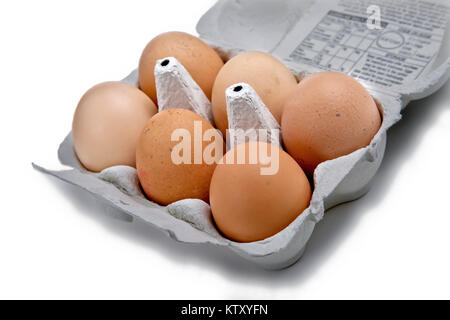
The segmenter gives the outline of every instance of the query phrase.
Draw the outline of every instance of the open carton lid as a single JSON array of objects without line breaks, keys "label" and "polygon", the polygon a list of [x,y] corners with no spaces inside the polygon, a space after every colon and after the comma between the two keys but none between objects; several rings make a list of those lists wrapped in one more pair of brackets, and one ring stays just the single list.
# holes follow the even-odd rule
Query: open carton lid
[{"label": "open carton lid", "polygon": [[199,21],[197,28],[200,37],[217,49],[225,58],[229,58],[243,51],[257,50],[269,53],[279,58],[300,78],[308,74],[325,70],[343,72],[357,79],[369,90],[384,94],[403,97],[404,103],[430,95],[448,80],[450,62],[448,46],[450,42],[447,27],[450,16],[450,3],[445,0],[402,0],[398,1],[382,0],[276,0],[220,0]]}]

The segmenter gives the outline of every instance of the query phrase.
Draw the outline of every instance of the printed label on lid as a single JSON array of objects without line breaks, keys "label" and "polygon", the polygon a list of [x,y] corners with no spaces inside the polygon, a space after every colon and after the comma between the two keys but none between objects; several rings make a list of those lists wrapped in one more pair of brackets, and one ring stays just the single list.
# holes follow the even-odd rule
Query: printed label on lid
[{"label": "printed label on lid", "polygon": [[[437,56],[444,40],[445,31],[450,12],[450,7],[443,4],[434,3],[418,0],[396,1],[378,0],[339,0],[330,10],[319,4],[318,10],[326,11],[320,15],[321,19],[310,28],[304,27],[312,21],[298,23],[291,35],[295,34],[303,40],[293,49],[289,49],[289,45],[281,45],[282,50],[281,55],[288,56],[288,61],[309,65],[324,70],[343,72],[363,81],[381,87],[390,87],[394,85],[401,85],[416,79],[428,70]],[[288,41],[294,42],[293,37],[287,37]]]}]

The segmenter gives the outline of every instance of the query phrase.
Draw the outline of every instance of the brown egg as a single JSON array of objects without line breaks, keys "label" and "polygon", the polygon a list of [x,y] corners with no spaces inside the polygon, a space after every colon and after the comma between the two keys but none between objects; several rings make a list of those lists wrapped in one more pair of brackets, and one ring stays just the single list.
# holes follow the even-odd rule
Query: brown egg
[{"label": "brown egg", "polygon": [[274,57],[268,54],[261,52],[246,52],[235,57],[228,61],[218,74],[213,88],[212,101],[213,113],[216,126],[225,136],[228,125],[226,98],[225,92],[227,88],[237,83],[243,82],[248,84],[255,90],[272,113],[277,121],[280,123],[283,108],[286,97],[294,90],[297,84],[296,78],[284,64]]},{"label": "brown egg", "polygon": [[202,89],[207,97],[211,99],[212,88],[217,74],[224,64],[219,55],[207,44],[198,38],[186,33],[178,32],[170,32],[159,35],[155,38],[147,45],[142,54],[139,66],[139,78],[140,88],[156,103],[157,99],[154,70],[157,60],[169,57],[174,57],[185,67],[192,77]]},{"label": "brown egg", "polygon": [[369,145],[381,126],[381,118],[380,113],[374,100],[366,89],[357,81],[351,77],[344,74],[333,72],[321,72],[313,75],[305,79],[300,83],[295,91],[286,102],[282,119],[282,134],[285,145],[289,154],[295,158],[304,170],[312,174],[317,166],[322,162],[346,155]]},{"label": "brown egg", "polygon": [[[262,240],[272,236],[283,230],[299,216],[309,205],[311,197],[311,188],[308,180],[300,166],[285,152],[276,146],[261,142],[250,142],[238,146],[227,153],[224,158],[223,163],[218,165],[214,173],[211,184],[210,195],[211,208],[214,220],[218,228],[227,238],[239,242],[252,242]],[[260,155],[261,149],[263,154],[269,155],[270,164]],[[238,162],[239,154],[245,154],[245,161]],[[262,168],[273,167],[265,173]],[[252,162],[251,158],[258,159]]]},{"label": "brown egg", "polygon": [[142,129],[150,118],[157,112],[156,106],[142,91],[128,84],[117,82],[106,82],[93,87],[83,96],[79,103],[74,116],[72,133],[75,151],[81,163],[90,171],[99,172],[106,168],[119,165],[125,165],[135,167],[136,163],[135,155],[137,142]]},{"label": "brown egg", "polygon": [[[218,159],[222,158],[224,142],[219,132],[208,122],[203,118],[195,113],[184,109],[169,109],[156,114],[146,125],[139,139],[136,156],[138,173],[141,184],[145,192],[150,199],[160,204],[165,205],[181,200],[190,198],[203,200],[208,202],[210,182]],[[209,159],[204,155],[212,155],[213,159]]]}]

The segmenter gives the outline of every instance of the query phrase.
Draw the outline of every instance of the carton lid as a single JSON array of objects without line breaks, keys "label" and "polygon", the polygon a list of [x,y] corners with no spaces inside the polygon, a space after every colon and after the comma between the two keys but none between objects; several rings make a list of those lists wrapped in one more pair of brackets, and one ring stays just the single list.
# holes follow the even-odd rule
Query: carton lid
[{"label": "carton lid", "polygon": [[275,0],[220,0],[199,21],[197,28],[200,37],[227,55],[232,57],[242,51],[256,50],[270,53],[279,58],[296,73],[310,73],[327,70],[342,72],[351,75],[370,89],[395,95],[404,93],[419,97],[431,95],[429,81],[442,82],[448,75],[449,63],[444,66],[445,72],[438,72],[441,79],[430,79],[429,74],[448,59],[449,32],[447,27],[450,16],[450,3],[445,0],[402,0],[398,1],[384,0]]}]

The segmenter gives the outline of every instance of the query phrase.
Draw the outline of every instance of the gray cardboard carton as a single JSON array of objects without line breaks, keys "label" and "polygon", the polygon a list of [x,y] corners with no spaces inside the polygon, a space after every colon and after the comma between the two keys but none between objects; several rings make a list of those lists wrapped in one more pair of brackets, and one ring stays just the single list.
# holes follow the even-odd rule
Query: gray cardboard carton
[{"label": "gray cardboard carton", "polygon": [[[401,119],[401,110],[411,101],[431,95],[449,79],[448,32],[447,24],[450,13],[450,4],[437,0],[422,1],[352,0],[303,1],[291,0],[220,0],[201,18],[197,28],[200,37],[216,49],[225,60],[243,51],[258,50],[273,54],[285,63],[299,79],[309,74],[325,70],[332,70],[346,73],[356,78],[366,87],[376,100],[383,118],[382,127],[369,146],[337,159],[323,163],[317,169],[314,176],[315,187],[310,207],[283,231],[265,240],[252,243],[237,243],[224,238],[216,229],[212,220],[209,205],[199,200],[188,199],[163,207],[146,199],[141,192],[135,169],[127,167],[114,167],[97,174],[86,171],[79,163],[74,152],[70,133],[61,145],[58,154],[61,163],[72,169],[54,172],[34,164],[36,169],[86,190],[108,205],[118,209],[127,217],[141,221],[161,230],[175,240],[186,243],[207,244],[228,248],[242,257],[264,268],[281,269],[290,266],[301,257],[317,223],[321,220],[328,209],[339,204],[360,198],[369,190],[371,181],[380,167],[384,155],[388,129]],[[137,70],[123,81],[137,85]]]}]

